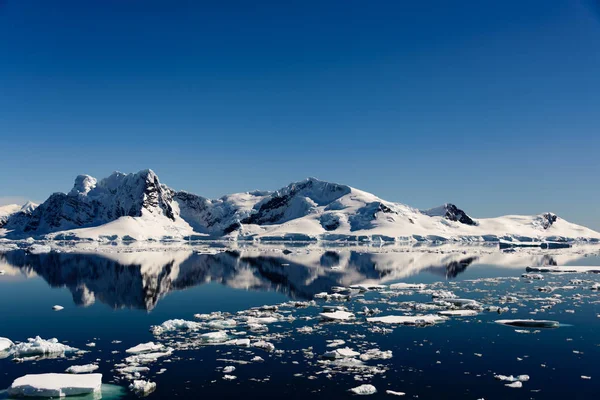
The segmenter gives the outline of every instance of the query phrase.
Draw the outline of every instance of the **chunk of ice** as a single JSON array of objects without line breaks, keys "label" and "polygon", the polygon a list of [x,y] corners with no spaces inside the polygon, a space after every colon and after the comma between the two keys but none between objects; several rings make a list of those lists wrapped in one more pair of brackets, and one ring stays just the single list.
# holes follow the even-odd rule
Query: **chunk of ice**
[{"label": "chunk of ice", "polygon": [[155,344],[154,342],[149,342],[140,344],[126,350],[126,353],[135,354],[151,352],[160,351],[164,349],[164,345],[163,345],[159,343]]},{"label": "chunk of ice", "polygon": [[377,392],[376,388],[372,385],[368,384],[364,384],[354,388],[348,390],[358,395],[371,395],[376,393]]},{"label": "chunk of ice", "polygon": [[98,365],[94,364],[87,364],[85,365],[77,365],[69,367],[65,372],[73,374],[89,373],[94,371],[98,369],[99,367]]},{"label": "chunk of ice", "polygon": [[445,318],[436,315],[428,314],[430,315],[414,316],[400,316],[390,315],[386,316],[366,318],[368,322],[376,322],[390,324],[418,325],[429,325],[444,321]]},{"label": "chunk of ice", "polygon": [[560,324],[556,321],[548,320],[519,319],[518,319],[507,319],[503,320],[496,320],[495,322],[499,324],[507,325],[511,326],[533,328],[558,328]]},{"label": "chunk of ice", "polygon": [[101,389],[102,374],[85,374],[81,375],[65,374],[49,373],[47,374],[32,374],[26,375],[15,380],[8,390],[9,395],[13,396],[30,397],[54,397],[73,396],[94,393],[99,393]]},{"label": "chunk of ice", "polygon": [[79,351],[79,349],[75,348],[59,343],[57,339],[53,338],[48,340],[43,339],[38,336],[34,338],[29,338],[27,342],[18,344],[14,346],[14,353],[20,356],[42,355],[47,354],[60,354],[73,353]]},{"label": "chunk of ice", "polygon": [[156,383],[150,381],[142,380],[134,380],[129,387],[132,391],[138,395],[143,397],[148,395],[153,392],[156,388]]}]

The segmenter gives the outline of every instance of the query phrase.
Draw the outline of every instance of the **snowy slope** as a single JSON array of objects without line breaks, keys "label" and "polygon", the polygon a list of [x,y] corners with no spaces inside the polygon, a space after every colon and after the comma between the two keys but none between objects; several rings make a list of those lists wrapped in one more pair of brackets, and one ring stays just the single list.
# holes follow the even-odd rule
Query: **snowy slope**
[{"label": "snowy slope", "polygon": [[9,218],[13,218],[13,221],[22,220],[28,216],[37,208],[38,204],[29,201],[23,205],[12,204],[10,205],[0,206],[0,229],[7,223]]},{"label": "snowy slope", "polygon": [[361,241],[431,241],[576,240],[599,241],[600,234],[585,227],[570,223],[551,213],[529,216],[508,216],[484,219],[473,218],[455,205],[448,203],[436,208],[421,211],[403,204],[385,201],[372,194],[344,185],[326,182],[313,178],[294,183],[274,192],[261,191],[233,194],[213,200],[183,191],[176,191],[161,183],[153,171],[146,170],[133,174],[115,173],[100,181],[86,175],[76,177],[74,188],[67,194],[57,192],[37,208],[9,216],[4,225],[4,236],[9,238],[42,237],[67,240],[73,239],[108,240],[153,240],[214,239],[268,241],[296,240]]}]

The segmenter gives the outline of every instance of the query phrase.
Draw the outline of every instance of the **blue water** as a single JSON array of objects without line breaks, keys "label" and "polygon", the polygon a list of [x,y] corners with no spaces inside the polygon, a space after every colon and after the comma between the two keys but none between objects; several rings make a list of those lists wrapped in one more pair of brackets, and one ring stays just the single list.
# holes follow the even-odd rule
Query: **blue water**
[{"label": "blue water", "polygon": [[[432,296],[416,293],[391,296],[372,291],[343,303],[317,301],[317,307],[289,310],[298,318],[293,322],[271,324],[269,334],[283,333],[279,339],[268,338],[284,353],[268,353],[258,349],[227,346],[206,346],[196,350],[178,350],[170,357],[153,364],[147,377],[158,384],[149,398],[237,398],[244,396],[271,398],[344,398],[353,395],[347,390],[364,383],[373,384],[379,392],[371,397],[387,397],[385,390],[406,392],[406,398],[433,399],[531,399],[596,398],[600,385],[599,351],[600,341],[600,294],[588,288],[600,278],[593,274],[544,274],[545,280],[530,282],[520,277],[530,262],[548,262],[548,256],[524,257],[523,265],[481,264],[478,257],[458,253],[452,256],[457,262],[426,261],[400,279],[390,271],[402,271],[410,257],[401,253],[390,268],[391,254],[384,263],[377,254],[345,250],[298,250],[288,255],[272,252],[245,254],[235,252],[207,256],[193,252],[146,274],[144,264],[122,263],[117,256],[54,253],[36,256],[14,251],[0,256],[0,268],[8,271],[0,280],[0,336],[20,342],[37,335],[91,351],[74,361],[63,358],[15,363],[10,357],[0,361],[0,388],[7,388],[15,378],[28,373],[62,372],[69,366],[91,363],[98,359],[104,382],[127,386],[127,380],[115,381],[114,365],[123,361],[127,347],[156,339],[148,328],[174,318],[193,320],[193,314],[220,311],[233,313],[257,306],[283,303],[290,299],[309,300],[317,293],[363,281],[389,283],[400,281],[440,285],[435,288],[451,290],[460,297],[478,300],[485,304],[513,307],[518,310],[503,314],[484,312],[475,317],[453,318],[431,327],[379,326],[392,329],[392,333],[373,332],[371,324],[324,324],[300,317],[315,317],[324,305],[344,305],[357,314],[365,305],[382,309],[381,315],[402,315],[406,310],[394,302],[430,302]],[[343,339],[349,347],[359,351],[375,348],[394,352],[390,360],[371,360],[368,365],[382,365],[386,372],[356,379],[361,373],[324,373],[318,357],[329,349],[325,340]],[[529,334],[517,333],[514,328],[493,323],[498,318],[532,318],[557,320],[565,326]],[[543,304],[531,301],[501,304],[499,297],[510,293],[522,298],[560,295],[563,302],[542,313],[529,314]],[[511,375],[527,374],[532,378],[519,389],[513,389],[494,379],[495,374]],[[549,294],[536,291],[538,286],[565,286],[574,278],[587,281],[573,289],[558,289]],[[600,257],[568,257],[569,265],[600,265]],[[250,360],[255,354],[265,358],[265,363],[234,364],[217,359]],[[235,365],[235,381],[225,381],[220,367]],[[295,329],[304,325],[316,328],[312,334],[298,334]],[[315,357],[307,359],[302,350],[311,347]],[[55,303],[66,307],[60,312],[51,311]],[[136,398],[125,390],[119,397]],[[162,375],[155,374],[161,367],[168,370]],[[88,342],[96,342],[96,348],[85,347]],[[163,254],[147,258],[162,259]],[[498,277],[496,281],[479,280]]]}]

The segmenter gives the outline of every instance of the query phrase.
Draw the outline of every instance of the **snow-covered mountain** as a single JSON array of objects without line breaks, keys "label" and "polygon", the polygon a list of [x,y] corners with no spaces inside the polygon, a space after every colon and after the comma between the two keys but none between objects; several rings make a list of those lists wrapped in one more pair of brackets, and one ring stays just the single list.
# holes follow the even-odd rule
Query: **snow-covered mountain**
[{"label": "snow-covered mountain", "polygon": [[0,227],[4,226],[10,217],[15,222],[19,220],[25,220],[33,211],[39,205],[29,201],[23,205],[12,204],[3,206],[0,206]]},{"label": "snow-covered mountain", "polygon": [[372,194],[344,185],[326,182],[313,178],[294,183],[274,192],[258,191],[228,195],[215,200],[172,189],[163,184],[152,170],[144,170],[134,174],[115,173],[100,181],[88,175],[79,175],[70,193],[54,193],[41,205],[10,213],[0,221],[0,235],[9,238],[37,237],[67,240],[178,240],[217,239],[267,241],[295,240],[352,241],[435,241],[572,240],[600,241],[600,233],[579,225],[570,223],[551,213],[529,216],[507,216],[495,218],[474,218],[465,211],[450,203],[427,210],[419,210],[403,204],[385,201]]}]

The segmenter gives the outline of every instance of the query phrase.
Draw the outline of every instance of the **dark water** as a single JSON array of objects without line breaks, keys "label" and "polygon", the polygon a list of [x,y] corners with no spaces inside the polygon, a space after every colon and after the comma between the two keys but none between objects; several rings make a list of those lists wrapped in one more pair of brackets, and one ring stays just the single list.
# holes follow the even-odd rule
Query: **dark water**
[{"label": "dark water", "polygon": [[[126,357],[124,350],[142,342],[159,341],[172,345],[186,341],[183,334],[168,340],[154,337],[148,328],[174,318],[194,320],[193,314],[220,311],[234,313],[257,306],[279,304],[292,299],[304,301],[335,286],[348,286],[365,282],[389,284],[398,281],[430,284],[435,289],[451,290],[459,297],[477,300],[486,305],[506,306],[515,310],[502,314],[484,311],[475,317],[453,318],[434,326],[420,327],[369,324],[360,312],[364,306],[381,309],[381,315],[416,314],[404,302],[430,303],[432,295],[413,292],[391,293],[367,292],[342,303],[320,301],[308,308],[279,308],[286,315],[295,315],[296,321],[270,324],[266,339],[284,352],[269,353],[259,349],[234,346],[206,346],[192,350],[175,350],[174,354],[149,365],[151,371],[143,377],[158,383],[150,398],[233,398],[253,396],[268,398],[342,398],[352,396],[348,389],[367,383],[375,386],[379,392],[372,397],[388,397],[386,390],[405,392],[406,398],[433,399],[535,399],[595,399],[600,388],[600,295],[589,288],[600,280],[596,274],[546,274],[541,282],[520,278],[526,266],[546,264],[600,265],[597,255],[562,253],[495,253],[491,250],[372,252],[343,249],[323,250],[292,249],[291,255],[275,251],[232,251],[204,254],[189,251],[122,254],[94,254],[54,253],[35,255],[17,251],[1,254],[0,267],[7,273],[0,277],[0,336],[19,342],[37,335],[91,351],[74,361],[63,358],[14,363],[10,357],[0,360],[0,388],[7,388],[15,378],[28,373],[63,372],[67,367],[98,361],[104,382],[127,386],[127,380],[115,380],[114,366]],[[344,339],[347,346],[361,353],[373,348],[393,351],[392,359],[365,361],[368,366],[381,366],[379,374],[324,366],[319,356],[328,350],[327,340]],[[563,324],[560,328],[525,334],[492,321],[502,318],[555,319]],[[343,305],[357,315],[354,324],[320,323],[316,317],[324,305]],[[494,378],[494,374],[531,376],[521,389],[510,388]],[[221,367],[235,365],[235,381],[224,381]],[[539,312],[546,303],[530,299],[559,297],[561,302]],[[248,361],[257,355],[265,359],[262,363],[239,364],[219,359]],[[510,294],[519,298],[515,303],[503,303],[501,297]],[[309,335],[295,331],[304,325],[315,329]],[[557,287],[552,293],[538,292],[537,287]],[[66,307],[58,313],[50,309],[55,303]],[[570,285],[571,279],[580,279],[584,282]],[[385,334],[374,327],[392,329]],[[163,375],[155,374],[162,368],[168,369]],[[123,397],[136,397],[125,390]],[[306,355],[310,347],[314,357]],[[85,346],[94,341],[97,347]]]}]

